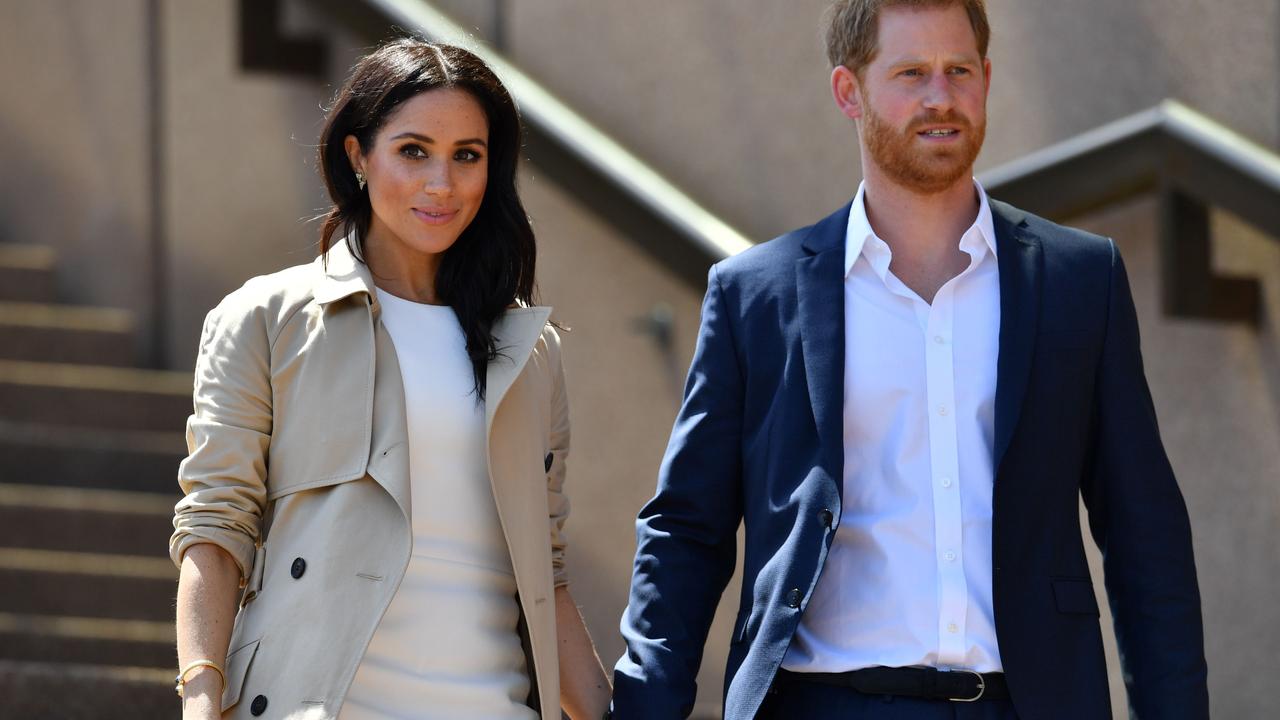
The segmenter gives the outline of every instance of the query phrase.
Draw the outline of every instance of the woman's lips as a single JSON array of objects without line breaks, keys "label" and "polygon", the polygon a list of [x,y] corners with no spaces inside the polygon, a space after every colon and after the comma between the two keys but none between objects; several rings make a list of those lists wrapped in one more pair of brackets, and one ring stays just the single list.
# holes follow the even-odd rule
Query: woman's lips
[{"label": "woman's lips", "polygon": [[436,225],[446,224],[451,221],[457,214],[457,210],[426,210],[412,207],[412,211],[419,220],[425,223]]}]

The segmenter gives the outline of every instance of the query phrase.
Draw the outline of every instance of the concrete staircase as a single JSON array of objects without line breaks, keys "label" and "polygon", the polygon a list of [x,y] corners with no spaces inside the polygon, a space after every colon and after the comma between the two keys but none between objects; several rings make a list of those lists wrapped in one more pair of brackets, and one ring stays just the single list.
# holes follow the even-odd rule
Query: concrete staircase
[{"label": "concrete staircase", "polygon": [[130,313],[121,310],[60,305],[55,301],[55,252],[43,246],[0,243],[0,719],[129,720],[176,717],[179,706],[171,687],[175,668],[173,609],[176,572],[166,555],[172,508],[178,496],[176,469],[185,449],[181,430],[190,411],[191,374],[132,369],[135,325]]}]

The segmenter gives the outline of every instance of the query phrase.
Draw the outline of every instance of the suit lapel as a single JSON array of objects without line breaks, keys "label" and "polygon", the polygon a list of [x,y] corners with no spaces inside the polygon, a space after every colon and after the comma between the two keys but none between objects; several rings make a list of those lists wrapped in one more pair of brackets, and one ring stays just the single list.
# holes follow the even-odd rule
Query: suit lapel
[{"label": "suit lapel", "polygon": [[1032,365],[1041,295],[1042,252],[1040,239],[1029,230],[1022,213],[1006,203],[990,201],[998,251],[1001,319],[1000,323],[995,414],[995,432],[993,466],[997,473],[1018,422]]},{"label": "suit lapel", "polygon": [[808,389],[826,468],[838,482],[842,469],[844,333],[844,258],[849,210],[847,206],[815,225],[802,243],[807,254],[796,261],[797,302],[803,359]]}]

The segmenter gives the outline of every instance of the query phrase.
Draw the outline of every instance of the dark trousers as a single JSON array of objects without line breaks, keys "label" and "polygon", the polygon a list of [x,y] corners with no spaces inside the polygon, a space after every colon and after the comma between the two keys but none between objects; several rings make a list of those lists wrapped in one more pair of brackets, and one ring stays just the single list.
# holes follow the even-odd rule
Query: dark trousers
[{"label": "dark trousers", "polygon": [[969,703],[932,700],[893,696],[866,695],[849,688],[791,679],[777,681],[766,697],[757,715],[757,720],[807,720],[811,719],[858,720],[1018,720],[1012,704],[1006,700],[985,700]]}]

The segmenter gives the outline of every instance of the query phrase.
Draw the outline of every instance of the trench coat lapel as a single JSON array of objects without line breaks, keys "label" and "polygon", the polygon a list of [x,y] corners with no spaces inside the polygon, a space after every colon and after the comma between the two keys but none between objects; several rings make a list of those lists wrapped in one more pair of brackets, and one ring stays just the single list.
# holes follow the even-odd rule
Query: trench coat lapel
[{"label": "trench coat lapel", "polygon": [[488,364],[486,379],[485,422],[486,438],[492,430],[494,416],[505,395],[523,369],[537,341],[541,335],[552,309],[544,306],[536,306],[510,309],[497,319],[491,331],[496,340],[499,356]]},{"label": "trench coat lapel", "polygon": [[[318,262],[321,272],[314,291],[315,302],[325,305],[351,300],[366,307],[360,330],[364,338],[344,332],[341,343],[317,343],[309,352],[329,351],[341,354],[345,367],[338,377],[357,380],[362,387],[361,393],[338,391],[325,393],[332,407],[318,416],[327,426],[352,433],[352,459],[390,494],[406,517],[410,518],[411,502],[406,418],[403,383],[392,339],[380,322],[380,306],[372,276],[367,266],[352,254],[345,240],[338,240]],[[330,310],[325,317],[334,318],[340,311]],[[368,346],[368,353],[356,351],[360,346]],[[352,312],[355,308],[342,308],[341,314]]]}]

